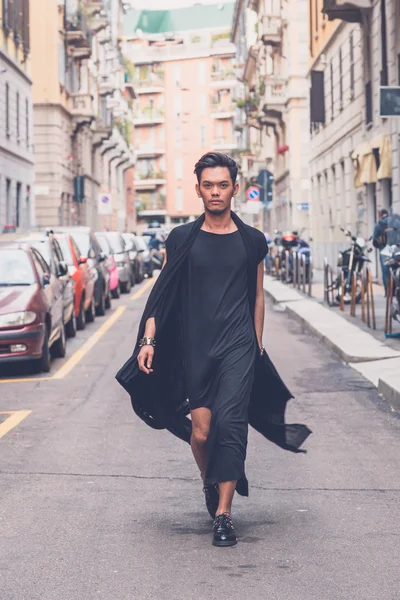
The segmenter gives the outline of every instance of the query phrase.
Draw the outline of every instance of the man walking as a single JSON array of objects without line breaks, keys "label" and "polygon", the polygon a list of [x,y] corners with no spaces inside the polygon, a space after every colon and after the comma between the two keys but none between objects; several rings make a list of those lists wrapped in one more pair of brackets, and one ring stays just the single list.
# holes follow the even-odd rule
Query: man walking
[{"label": "man walking", "polygon": [[386,295],[388,286],[388,282],[389,270],[385,263],[385,258],[382,254],[382,251],[385,247],[387,243],[386,236],[386,231],[388,227],[388,221],[389,213],[385,208],[379,211],[380,220],[376,223],[373,234],[373,244],[375,248],[379,249],[381,269],[382,271],[382,277]]},{"label": "man walking", "polygon": [[[204,204],[204,214],[195,222],[176,227],[167,239],[164,267],[149,299],[140,327],[138,345],[134,353],[139,369],[139,375],[130,359],[116,377],[130,394],[134,410],[149,424],[156,428],[165,427],[177,436],[189,441],[202,478],[207,508],[213,519],[213,545],[230,546],[237,543],[231,512],[234,491],[248,496],[245,467],[248,427],[249,422],[267,437],[295,453],[311,431],[302,425],[284,426],[284,413],[286,402],[291,396],[266,355],[262,342],[264,319],[263,262],[268,250],[265,236],[257,230],[244,224],[231,210],[232,199],[238,192],[237,176],[238,168],[233,158],[219,153],[208,153],[199,160],[195,167],[197,194]],[[184,417],[190,409],[191,423]],[[268,404],[265,397],[268,392],[270,396]]]}]

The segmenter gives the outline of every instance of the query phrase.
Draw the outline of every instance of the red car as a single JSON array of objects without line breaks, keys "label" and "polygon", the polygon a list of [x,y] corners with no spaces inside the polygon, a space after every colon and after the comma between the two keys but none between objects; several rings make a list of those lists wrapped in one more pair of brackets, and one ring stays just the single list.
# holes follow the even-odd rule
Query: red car
[{"label": "red car", "polygon": [[61,248],[65,260],[68,266],[69,272],[75,283],[74,293],[74,305],[77,327],[80,331],[85,328],[86,322],[92,322],[95,318],[95,308],[94,289],[95,283],[93,273],[89,266],[87,257],[81,257],[78,247],[72,237],[68,234],[58,233],[55,237]]},{"label": "red car", "polygon": [[[34,360],[38,369],[47,373],[50,369],[51,357],[65,357],[66,342],[63,318],[63,287],[59,277],[55,275],[40,253],[34,248],[23,242],[0,241],[0,363]],[[67,267],[61,265],[62,275],[68,275]]]}]

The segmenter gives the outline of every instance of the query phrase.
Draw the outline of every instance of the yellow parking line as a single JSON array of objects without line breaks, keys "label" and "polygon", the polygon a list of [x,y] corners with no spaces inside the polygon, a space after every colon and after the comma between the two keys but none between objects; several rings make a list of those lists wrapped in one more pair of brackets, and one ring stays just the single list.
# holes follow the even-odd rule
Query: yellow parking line
[{"label": "yellow parking line", "polygon": [[135,300],[142,296],[147,289],[151,287],[154,283],[154,281],[153,279],[149,279],[146,283],[144,283],[142,287],[134,294],[131,296],[131,300]]},{"label": "yellow parking line", "polygon": [[106,322],[85,342],[81,348],[77,350],[65,364],[50,378],[54,380],[59,380],[64,378],[82,359],[104,335],[121,316],[125,311],[127,307],[125,306],[119,306],[116,310]]},{"label": "yellow parking line", "polygon": [[19,424],[24,419],[31,414],[32,410],[21,410],[17,411],[0,412],[0,415],[10,415],[4,422],[0,424],[0,439],[4,436],[11,430]]}]

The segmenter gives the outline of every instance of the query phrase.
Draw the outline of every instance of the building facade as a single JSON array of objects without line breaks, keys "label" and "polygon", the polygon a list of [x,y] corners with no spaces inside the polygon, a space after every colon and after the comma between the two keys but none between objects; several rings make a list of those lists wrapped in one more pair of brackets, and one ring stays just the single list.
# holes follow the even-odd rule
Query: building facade
[{"label": "building facade", "polygon": [[[311,121],[310,164],[312,183],[312,231],[316,264],[321,267],[325,256],[334,266],[338,250],[348,243],[340,228],[350,229],[353,234],[367,238],[372,234],[379,209],[383,208],[400,213],[399,146],[400,134],[399,119],[394,117],[384,118],[380,117],[380,95],[382,86],[400,86],[400,5],[394,0],[365,1],[357,0],[342,5],[332,0],[313,0],[309,6],[309,78],[311,90],[310,117]],[[372,253],[374,275],[379,276],[377,255]],[[397,94],[400,102],[400,87]]]},{"label": "building facade", "polygon": [[203,207],[194,190],[195,178],[193,173],[194,165],[202,154],[212,150],[233,154],[237,151],[237,138],[234,131],[234,118],[236,106],[235,48],[229,38],[234,4],[213,5],[198,5],[185,9],[166,11],[132,11],[126,18],[124,52],[135,65],[134,85],[137,98],[134,111],[135,145],[137,156],[135,183],[138,217],[142,227],[153,220],[169,224],[184,222],[201,214]]},{"label": "building facade", "polygon": [[[249,9],[254,11],[256,19],[255,26],[256,38],[249,47],[243,72],[239,77],[243,79],[247,89],[244,109],[249,129],[249,151],[246,168],[248,184],[255,183],[264,197],[263,207],[252,202],[246,204],[246,211],[255,213],[254,222],[267,231],[296,229],[307,237],[309,229],[309,213],[310,189],[308,169],[308,152],[309,126],[308,122],[307,43],[307,4],[305,0],[290,0],[284,3],[273,0],[251,0],[246,9],[246,3],[237,0],[233,33],[235,35],[236,23],[240,23],[240,15]],[[272,194],[267,192],[273,179]]]},{"label": "building facade", "polygon": [[132,196],[134,155],[132,151],[131,103],[134,93],[128,66],[121,53],[119,38],[124,9],[121,0],[64,0],[50,3],[46,0],[37,0],[31,10],[32,65],[33,82],[36,179],[35,184],[36,227],[59,225],[89,225],[96,229],[102,227],[122,230],[135,228],[134,200]]},{"label": "building facade", "polygon": [[32,88],[30,56],[29,13],[29,0],[14,2],[7,0],[0,0],[1,25],[0,30],[0,232],[12,230],[23,230],[29,228],[34,220],[34,203],[33,190],[34,176]]}]

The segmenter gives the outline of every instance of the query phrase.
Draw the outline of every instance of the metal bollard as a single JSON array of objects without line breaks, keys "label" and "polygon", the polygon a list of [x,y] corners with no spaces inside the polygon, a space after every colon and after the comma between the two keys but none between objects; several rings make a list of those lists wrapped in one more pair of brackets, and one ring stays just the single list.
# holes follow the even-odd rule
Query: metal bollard
[{"label": "metal bollard", "polygon": [[366,277],[366,273],[367,269],[364,269],[362,274],[361,281],[361,314],[362,322],[364,323],[366,322],[365,303],[365,282],[367,281]]},{"label": "metal bollard", "polygon": [[309,278],[308,283],[308,293],[309,297],[312,297],[312,277],[313,273],[312,266],[312,258],[310,255],[309,260],[309,270],[308,274]]},{"label": "metal bollard", "polygon": [[354,317],[356,316],[356,305],[357,285],[357,276],[355,272],[353,271],[352,275],[351,286],[351,300],[350,311],[350,315]]},{"label": "metal bollard", "polygon": [[289,268],[290,258],[290,254],[289,250],[286,250],[285,253],[285,283],[288,283],[289,281]]},{"label": "metal bollard", "polygon": [[294,249],[292,252],[293,268],[293,279],[292,283],[295,288],[297,284],[298,271],[297,258],[297,253]]},{"label": "metal bollard", "polygon": [[276,256],[275,259],[275,274],[277,279],[280,279],[280,265],[279,256]]},{"label": "metal bollard", "polygon": [[340,278],[341,293],[340,304],[340,309],[343,313],[345,309],[344,295],[345,293],[345,284],[343,271],[341,271]]},{"label": "metal bollard", "polygon": [[372,316],[372,326],[375,331],[376,328],[376,324],[375,307],[374,300],[373,285],[372,274],[369,268],[368,271],[368,283],[370,291],[371,308]]},{"label": "metal bollard", "polygon": [[392,333],[392,317],[391,312],[393,293],[394,286],[393,273],[391,269],[389,271],[389,278],[387,292],[386,302],[385,325],[385,335],[389,337]]},{"label": "metal bollard", "polygon": [[305,295],[306,292],[306,259],[304,255],[301,256],[302,277],[302,290]]},{"label": "metal bollard", "polygon": [[329,277],[328,271],[329,267],[328,262],[326,257],[324,257],[324,302],[325,302],[329,305]]}]

